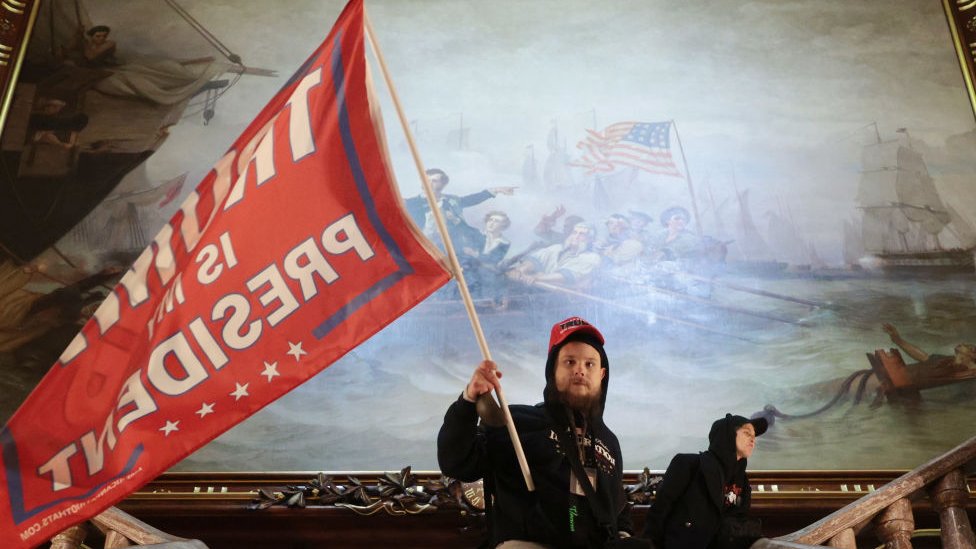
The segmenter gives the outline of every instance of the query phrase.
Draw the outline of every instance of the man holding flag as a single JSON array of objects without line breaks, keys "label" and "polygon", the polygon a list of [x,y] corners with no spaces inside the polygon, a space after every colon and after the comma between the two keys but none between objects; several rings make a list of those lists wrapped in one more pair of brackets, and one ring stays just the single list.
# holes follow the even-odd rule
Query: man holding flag
[{"label": "man holding flag", "polygon": [[402,210],[373,111],[376,104],[366,82],[363,0],[350,1],[326,40],[254,120],[134,264],[0,433],[0,547],[31,547],[111,506],[226,430],[315,375],[443,285],[450,278],[439,257],[415,231]]},{"label": "man holding flag", "polygon": [[518,405],[510,408],[537,489],[531,491],[522,480],[510,436],[489,417],[478,424],[477,400],[493,390],[499,391],[501,374],[494,363],[486,359],[476,369],[460,397],[448,409],[438,437],[438,461],[445,475],[467,482],[483,479],[489,526],[489,546],[509,548],[547,548],[648,547],[646,540],[631,538],[630,509],[622,488],[622,456],[616,436],[602,421],[610,374],[602,333],[580,317],[571,317],[551,327],[545,374],[544,402],[534,406]]}]

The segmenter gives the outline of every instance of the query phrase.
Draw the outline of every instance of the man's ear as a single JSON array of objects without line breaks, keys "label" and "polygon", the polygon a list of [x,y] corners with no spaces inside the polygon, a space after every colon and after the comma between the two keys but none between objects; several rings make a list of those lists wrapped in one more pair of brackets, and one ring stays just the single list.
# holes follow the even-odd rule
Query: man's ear
[{"label": "man's ear", "polygon": [[607,368],[603,367],[601,367],[601,380],[606,378],[607,373]]}]

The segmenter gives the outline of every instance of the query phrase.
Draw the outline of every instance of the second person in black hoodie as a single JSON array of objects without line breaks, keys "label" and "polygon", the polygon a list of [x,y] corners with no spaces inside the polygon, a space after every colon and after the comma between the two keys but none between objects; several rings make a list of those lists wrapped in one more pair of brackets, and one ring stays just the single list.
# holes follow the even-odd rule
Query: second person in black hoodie
[{"label": "second person in black hoodie", "polygon": [[742,416],[728,414],[713,423],[709,435],[709,449],[698,454],[678,454],[672,459],[656,492],[655,499],[646,517],[644,536],[652,539],[657,549],[722,549],[732,547],[748,547],[759,537],[758,524],[753,523],[751,531],[730,532],[722,529],[723,522],[735,525],[740,531],[745,524],[751,501],[751,489],[746,472],[747,458],[751,455],[755,445],[755,438],[763,434],[769,426],[765,418],[749,419]]}]

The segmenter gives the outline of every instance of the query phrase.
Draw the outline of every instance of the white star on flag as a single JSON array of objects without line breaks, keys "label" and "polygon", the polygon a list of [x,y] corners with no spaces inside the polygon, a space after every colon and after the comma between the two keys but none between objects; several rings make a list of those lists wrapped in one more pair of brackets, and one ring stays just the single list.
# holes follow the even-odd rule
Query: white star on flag
[{"label": "white star on flag", "polygon": [[178,425],[180,422],[180,420],[175,421],[175,422],[167,420],[164,427],[159,428],[159,430],[164,432],[166,437],[173,431],[179,431]]},{"label": "white star on flag", "polygon": [[200,409],[194,412],[199,415],[201,419],[209,414],[214,413],[213,408],[216,403],[207,403],[203,402]]},{"label": "white star on flag", "polygon": [[234,396],[236,401],[245,396],[249,396],[247,389],[250,383],[246,383],[242,385],[239,383],[235,383],[236,387],[235,391],[231,392],[230,395]]},{"label": "white star on flag", "polygon": [[264,370],[261,375],[267,376],[269,384],[271,382],[272,378],[276,376],[281,376],[277,370],[277,362],[268,363],[264,361]]},{"label": "white star on flag", "polygon": [[302,355],[307,355],[308,353],[302,349],[302,343],[301,341],[296,344],[289,342],[288,341],[290,349],[286,354],[293,355],[298,363]]}]

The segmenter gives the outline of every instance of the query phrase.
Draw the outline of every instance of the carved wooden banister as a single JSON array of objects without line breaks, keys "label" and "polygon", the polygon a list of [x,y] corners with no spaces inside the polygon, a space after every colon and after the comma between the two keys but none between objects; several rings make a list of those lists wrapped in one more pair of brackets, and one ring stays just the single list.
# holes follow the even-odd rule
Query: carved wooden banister
[{"label": "carved wooden banister", "polygon": [[943,477],[936,483],[929,487],[928,492],[934,508],[940,515],[941,533],[944,547],[976,547],[976,541],[964,507],[969,495],[963,471],[959,469],[955,469]]},{"label": "carved wooden banister", "polygon": [[965,502],[969,496],[963,469],[976,462],[976,436],[939,457],[933,459],[867,495],[814,523],[793,533],[773,539],[761,539],[753,545],[753,549],[795,548],[826,546],[855,549],[855,533],[868,524],[873,524],[880,539],[891,549],[911,548],[910,538],[914,525],[910,498],[927,495],[931,498],[933,507],[940,514],[942,545],[946,548],[959,549],[976,547],[973,531],[965,511]]},{"label": "carved wooden banister", "polygon": [[886,542],[886,549],[912,549],[911,539],[914,528],[914,520],[911,501],[907,498],[902,498],[897,500],[876,516],[873,521],[877,533],[877,537]]},{"label": "carved wooden banister", "polygon": [[[135,546],[150,546],[156,549],[207,549],[206,545],[198,540],[190,540],[168,534],[112,506],[89,521],[105,535],[104,549],[110,549]],[[84,541],[88,532],[86,525],[76,525],[56,535],[51,541],[51,549],[78,549]]]},{"label": "carved wooden banister", "polygon": [[778,539],[768,539],[764,538],[755,542],[750,549],[816,549],[821,548],[824,546],[814,545],[810,545],[785,541]]}]

